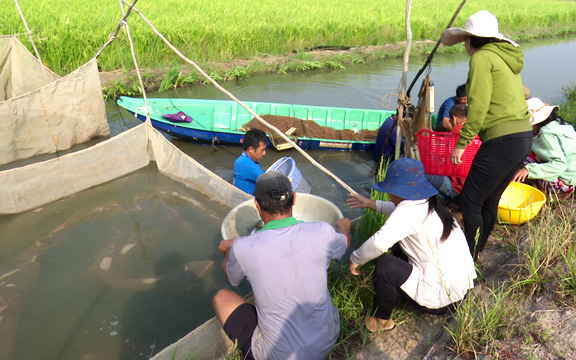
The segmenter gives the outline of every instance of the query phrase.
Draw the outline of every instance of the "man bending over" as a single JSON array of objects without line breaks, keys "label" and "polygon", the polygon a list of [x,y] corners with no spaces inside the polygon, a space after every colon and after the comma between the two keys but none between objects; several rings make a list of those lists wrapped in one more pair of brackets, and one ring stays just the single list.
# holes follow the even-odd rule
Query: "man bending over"
[{"label": "man bending over", "polygon": [[229,338],[237,343],[246,359],[326,359],[338,338],[340,323],[338,311],[332,303],[327,285],[327,270],[332,260],[341,258],[350,244],[350,220],[346,218],[338,220],[335,225],[338,232],[329,224],[322,221],[307,223],[296,220],[292,215],[295,198],[289,179],[283,173],[272,171],[259,176],[255,186],[255,205],[266,227],[253,234],[236,240],[222,240],[218,249],[227,256],[222,265],[224,272],[232,285],[237,286],[245,276],[249,280],[254,293],[255,306],[250,304],[236,292],[226,289],[219,290],[212,302],[217,316]]}]

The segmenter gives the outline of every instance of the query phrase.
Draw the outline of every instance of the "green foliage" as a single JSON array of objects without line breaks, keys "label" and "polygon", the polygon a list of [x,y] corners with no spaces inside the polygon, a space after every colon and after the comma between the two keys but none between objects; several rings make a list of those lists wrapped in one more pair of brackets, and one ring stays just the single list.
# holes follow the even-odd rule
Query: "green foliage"
[{"label": "green foliage", "polygon": [[338,308],[340,316],[340,334],[334,349],[332,355],[345,355],[344,358],[352,358],[355,352],[367,343],[369,332],[364,324],[364,320],[371,308],[373,295],[373,265],[367,265],[362,268],[363,275],[359,276],[351,275],[346,264],[343,264],[338,267],[334,266],[330,268],[329,275],[329,288],[333,304]]},{"label": "green foliage", "polygon": [[[359,246],[373,234],[383,226],[389,215],[382,214],[367,208],[363,210],[363,215],[358,226],[356,227],[355,238],[358,243],[357,246]],[[384,180],[388,166],[387,162],[381,162],[377,173],[374,179],[374,183],[376,183]],[[389,195],[372,189],[369,197],[374,200],[390,201]]]},{"label": "green foliage", "polygon": [[138,83],[136,82],[131,86],[127,86],[119,80],[113,80],[110,85],[103,89],[103,92],[105,100],[110,100],[118,98],[120,94],[128,96],[132,96],[141,95],[142,91]]},{"label": "green foliage", "polygon": [[571,124],[576,126],[576,86],[569,88],[565,88],[564,91],[565,101],[559,105],[559,113],[562,118]]},{"label": "green foliage", "polygon": [[246,78],[249,74],[249,72],[247,68],[236,66],[226,71],[225,75],[223,77],[224,80],[229,81],[236,80],[240,80]]},{"label": "green foliage", "polygon": [[452,350],[459,355],[474,354],[487,351],[489,347],[497,341],[509,338],[517,332],[514,325],[521,315],[519,305],[519,299],[510,286],[504,285],[497,286],[493,284],[492,288],[484,287],[478,287],[464,299],[456,309],[457,324],[445,328],[453,341]]},{"label": "green foliage", "polygon": [[161,92],[174,88],[176,88],[183,76],[181,72],[178,69],[171,67],[166,73],[161,83],[158,91]]},{"label": "green foliage", "polygon": [[[542,211],[539,217],[528,225],[528,233],[526,239],[522,245],[519,268],[516,279],[516,285],[530,295],[539,293],[544,290],[557,289],[559,280],[558,275],[564,272],[564,260],[573,260],[573,250],[576,232],[573,227],[574,213],[567,213],[548,205]],[[564,284],[571,284],[569,275]],[[576,265],[568,265],[573,269]]]},{"label": "green foliage", "polygon": [[[264,54],[273,55],[286,54],[317,46],[350,46],[354,47],[395,43],[406,40],[405,19],[406,2],[402,0],[376,1],[319,0],[312,2],[292,0],[275,3],[263,0],[244,2],[189,0],[138,2],[137,7],[173,45],[189,58],[200,64],[242,59]],[[117,3],[112,1],[40,0],[20,4],[44,63],[55,72],[62,74],[72,71],[91,58],[114,31],[123,14]],[[488,9],[498,17],[500,28],[505,34],[517,38],[573,32],[573,20],[576,16],[576,4],[572,1],[555,1],[552,7],[549,0],[486,0],[481,2],[468,2],[456,20],[454,26],[463,26],[467,17],[478,10]],[[413,40],[438,39],[461,1],[457,0],[423,0],[412,3],[411,24]],[[137,57],[142,68],[150,68],[171,63],[176,57],[135,12],[128,19]],[[121,30],[117,38],[99,57],[99,63],[103,71],[133,68],[126,35]],[[5,0],[0,0],[3,10],[0,30],[2,34],[25,33],[25,28],[15,5]],[[27,37],[20,36],[21,41],[31,48]]]}]

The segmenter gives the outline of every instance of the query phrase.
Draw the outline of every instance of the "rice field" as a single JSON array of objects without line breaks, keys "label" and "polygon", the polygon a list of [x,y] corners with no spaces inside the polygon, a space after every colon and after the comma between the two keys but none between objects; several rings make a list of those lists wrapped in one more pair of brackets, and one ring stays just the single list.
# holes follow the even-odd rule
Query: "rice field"
[{"label": "rice field", "polygon": [[[183,54],[200,64],[289,53],[318,46],[359,46],[395,43],[407,39],[404,25],[406,0],[377,1],[373,0],[287,0],[280,2],[261,0],[234,2],[226,0],[164,0],[137,2],[136,6]],[[75,69],[92,57],[114,31],[123,14],[118,1],[38,0],[29,2],[20,1],[20,6],[30,28],[44,63],[57,73],[63,74]],[[466,18],[480,9],[488,9],[499,18],[502,32],[517,39],[543,35],[551,36],[572,31],[571,26],[576,15],[576,2],[561,0],[487,0],[480,2],[467,2],[455,22],[455,26],[463,26]],[[413,40],[437,39],[462,0],[414,0],[411,11],[411,27]],[[128,22],[140,65],[147,68],[165,68],[172,64],[177,58],[137,14],[131,13]],[[117,40],[100,54],[99,63],[103,71],[133,68],[128,42],[124,32],[120,31]],[[25,33],[26,29],[13,1],[1,0],[0,29],[2,34]],[[19,40],[30,46],[29,37],[22,35]]]}]

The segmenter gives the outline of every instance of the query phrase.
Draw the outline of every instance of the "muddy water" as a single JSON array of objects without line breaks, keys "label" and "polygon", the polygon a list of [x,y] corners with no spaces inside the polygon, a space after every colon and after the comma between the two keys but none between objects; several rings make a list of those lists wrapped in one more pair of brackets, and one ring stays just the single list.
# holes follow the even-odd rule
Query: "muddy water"
[{"label": "muddy water", "polygon": [[[217,250],[220,224],[229,209],[158,174],[151,166],[138,172],[33,211],[18,215],[0,216],[0,359],[144,359],[178,339],[213,315],[209,299],[218,288],[227,285],[219,267],[222,258]],[[242,100],[251,100],[381,109],[383,97],[398,87],[402,65],[401,60],[391,59],[381,62],[351,66],[345,70],[257,77],[223,85]],[[525,47],[526,66],[522,78],[533,94],[550,103],[561,101],[563,86],[575,86],[576,74],[570,59],[576,58],[576,39],[549,41]],[[357,191],[366,194],[370,188],[373,169],[372,154],[332,151],[310,151],[311,155]],[[351,219],[360,215],[360,211],[347,209],[345,203],[346,191],[294,150],[278,151],[271,148],[261,164],[266,168],[282,156],[294,156],[298,167],[312,186],[312,192],[333,201]],[[431,69],[432,79],[436,86],[436,107],[466,79],[468,56],[464,55],[436,56]],[[174,144],[229,182],[232,178],[232,163],[241,151],[238,147],[197,145],[173,139]],[[210,86],[203,86],[148,96],[226,99],[225,95]],[[112,132],[118,133],[139,123],[110,103],[107,108]],[[409,82],[425,58],[411,59]]]}]

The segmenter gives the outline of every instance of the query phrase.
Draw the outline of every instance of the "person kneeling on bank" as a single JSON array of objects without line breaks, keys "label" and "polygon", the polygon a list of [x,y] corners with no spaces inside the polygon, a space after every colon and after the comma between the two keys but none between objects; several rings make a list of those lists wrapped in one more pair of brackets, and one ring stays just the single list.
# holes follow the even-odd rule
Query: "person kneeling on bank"
[{"label": "person kneeling on bank", "polygon": [[[402,158],[391,163],[387,170],[385,180],[373,185],[373,189],[389,194],[391,201],[372,200],[358,194],[350,194],[347,203],[352,208],[370,208],[381,213],[390,215],[385,224],[360,247],[351,254],[349,268],[352,275],[360,275],[359,266],[377,258],[374,285],[375,294],[372,310],[366,319],[366,326],[371,332],[394,329],[395,324],[391,316],[396,303],[398,294],[402,294],[413,305],[424,312],[440,315],[450,310],[454,304],[464,298],[469,289],[473,288],[476,274],[472,257],[469,251],[465,235],[452,214],[437,197],[438,191],[426,180],[422,163],[416,159]],[[382,255],[398,243],[407,260],[391,255]]]}]

